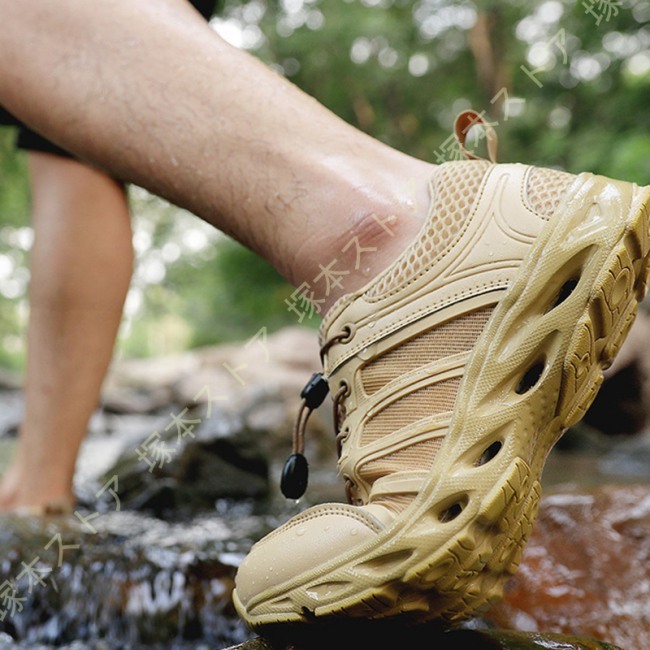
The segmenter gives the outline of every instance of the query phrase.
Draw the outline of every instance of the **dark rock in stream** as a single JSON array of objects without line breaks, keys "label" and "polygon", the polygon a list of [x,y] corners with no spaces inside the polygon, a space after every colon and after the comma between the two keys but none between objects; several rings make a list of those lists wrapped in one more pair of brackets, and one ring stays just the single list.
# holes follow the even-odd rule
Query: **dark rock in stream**
[{"label": "dark rock in stream", "polygon": [[632,328],[612,366],[605,373],[605,379],[602,386],[584,417],[584,423],[597,428],[607,435],[620,436],[635,434],[645,429],[649,422],[650,414],[650,348],[648,344],[650,337],[650,313],[646,302],[639,310]]},{"label": "dark rock in stream", "polygon": [[[114,364],[107,379],[103,400],[104,408],[114,414],[121,409],[132,412],[137,408],[152,408],[149,425],[138,434],[124,438],[121,453],[95,480],[98,486],[118,475],[123,509],[141,510],[160,517],[177,520],[212,510],[216,499],[224,498],[264,500],[273,496],[276,488],[270,483],[291,451],[291,433],[303,386],[320,364],[316,331],[307,328],[290,327],[267,336],[263,329],[247,342],[203,348],[164,358],[127,360]],[[331,431],[331,409],[323,408],[310,418],[307,434],[307,450],[312,471],[326,466],[331,473],[336,464],[336,452]],[[91,507],[87,489],[82,502]]]},{"label": "dark rock in stream", "polygon": [[[146,648],[197,650],[208,644],[214,650],[250,641],[258,635],[237,618],[231,598],[235,569],[253,542],[290,516],[299,508],[272,516],[255,514],[255,502],[219,503],[217,514],[173,524],[140,513],[77,511],[74,516],[44,520],[11,516],[0,517],[0,544],[3,559],[0,568],[0,583],[14,599],[15,611],[8,613],[0,629],[18,640],[16,648],[31,649],[30,643],[68,644],[83,641],[73,650],[108,650]],[[438,648],[578,650],[647,650],[650,615],[650,485],[624,485],[548,493],[542,500],[540,514],[517,574],[509,583],[504,600],[482,616],[450,631],[436,625],[409,627],[372,622],[338,622],[327,627],[314,625],[263,631],[276,644],[289,638],[295,650],[343,647],[344,642],[362,633],[363,648],[391,648],[408,645]],[[329,637],[330,645],[315,644],[314,633],[318,642]]]},{"label": "dark rock in stream", "polygon": [[[188,518],[200,513],[213,511],[216,500],[227,498],[234,499],[265,498],[269,492],[269,461],[253,438],[244,430],[228,438],[222,437],[202,424],[182,441],[176,430],[155,430],[135,446],[129,445],[115,464],[110,467],[98,481],[102,486],[117,476],[122,509],[147,511],[158,517],[169,519]],[[200,415],[189,412],[185,417],[189,421],[202,422]]]},{"label": "dark rock in stream", "polygon": [[623,650],[616,646],[593,639],[570,635],[530,633],[517,632],[508,630],[478,630],[464,629],[442,630],[432,629],[428,626],[415,630],[398,629],[388,632],[380,627],[381,634],[368,630],[342,630],[337,634],[327,635],[300,641],[274,640],[258,637],[247,642],[227,649],[228,650],[330,650],[334,647],[338,650],[393,650],[404,647],[428,648],[440,650]]}]

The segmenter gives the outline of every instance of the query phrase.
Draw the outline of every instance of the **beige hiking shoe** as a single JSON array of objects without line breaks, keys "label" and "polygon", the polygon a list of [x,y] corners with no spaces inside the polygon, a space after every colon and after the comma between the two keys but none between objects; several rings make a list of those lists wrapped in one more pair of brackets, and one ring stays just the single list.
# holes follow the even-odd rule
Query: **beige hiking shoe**
[{"label": "beige hiking shoe", "polygon": [[236,580],[235,605],[250,626],[342,617],[373,619],[400,616],[414,623],[436,618],[458,620],[485,608],[501,596],[504,582],[516,568],[535,519],[540,493],[540,477],[547,454],[564,431],[584,415],[635,317],[637,304],[645,295],[650,245],[650,189],[585,173],[578,175],[521,165],[472,160],[440,164],[433,179],[431,215],[419,235],[395,263],[363,289],[340,300],[327,315],[321,327],[325,377],[335,401],[340,449],[339,472],[346,484],[350,504],[324,504],[306,510],[256,544],[240,568]]}]

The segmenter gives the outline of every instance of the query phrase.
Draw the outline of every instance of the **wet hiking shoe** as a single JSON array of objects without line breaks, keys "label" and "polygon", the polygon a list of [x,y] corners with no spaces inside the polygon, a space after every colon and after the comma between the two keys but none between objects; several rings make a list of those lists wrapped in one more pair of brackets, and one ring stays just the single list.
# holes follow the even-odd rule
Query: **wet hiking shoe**
[{"label": "wet hiking shoe", "polygon": [[345,482],[349,504],[324,504],[306,510],[256,544],[238,571],[234,603],[251,626],[344,617],[369,619],[400,616],[414,623],[439,618],[456,621],[487,607],[501,596],[505,580],[515,571],[537,514],[542,469],[549,451],[564,431],[583,416],[634,320],[637,304],[645,296],[650,250],[649,188],[586,173],[578,175],[521,165],[472,160],[441,164],[434,171],[430,217],[417,238],[392,265],[361,290],[341,299],[325,317],[321,330],[325,380],[334,399],[340,456],[339,473]]}]

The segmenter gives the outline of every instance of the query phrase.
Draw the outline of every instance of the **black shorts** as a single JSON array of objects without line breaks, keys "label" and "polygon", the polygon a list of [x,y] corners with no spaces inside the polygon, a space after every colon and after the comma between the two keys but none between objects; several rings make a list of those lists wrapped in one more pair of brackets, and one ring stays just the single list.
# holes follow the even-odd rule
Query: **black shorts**
[{"label": "black shorts", "polygon": [[[0,106],[0,126],[10,126],[17,127],[16,146],[20,149],[49,153],[73,159],[73,155],[43,137],[22,123],[10,113]],[[201,13],[206,20],[209,20],[216,11],[221,0],[190,0],[191,4]]]}]

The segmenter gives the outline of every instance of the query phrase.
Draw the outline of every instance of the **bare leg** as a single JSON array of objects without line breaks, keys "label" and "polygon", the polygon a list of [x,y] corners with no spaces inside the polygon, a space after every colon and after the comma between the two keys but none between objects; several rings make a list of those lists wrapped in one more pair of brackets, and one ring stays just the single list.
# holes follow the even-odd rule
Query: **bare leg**
[{"label": "bare leg", "polygon": [[[109,171],[111,175],[143,186],[196,213],[262,255],[295,284],[315,279],[322,265],[337,259],[337,267],[348,272],[325,298],[324,310],[340,295],[364,284],[395,257],[419,228],[427,207],[431,166],[393,150],[351,127],[246,53],[228,46],[185,1],[175,0],[131,2],[119,0],[90,5],[82,0],[63,0],[55,7],[41,0],[14,3],[0,0],[0,103],[55,142]],[[34,252],[26,419],[14,465],[0,488],[0,506],[37,505],[45,499],[69,498],[75,459],[108,363],[132,264],[127,213],[122,193],[110,178],[70,161],[55,172],[44,156],[33,157],[37,242]],[[87,193],[81,216],[70,211],[71,190],[83,186]],[[347,246],[353,236],[369,251],[359,266],[356,246]],[[97,191],[110,194],[108,202],[96,199]],[[58,201],[43,199],[58,191]]]},{"label": "bare leg", "polygon": [[[340,267],[351,270],[340,287],[330,292],[325,308],[339,296],[362,285],[397,256],[420,227],[427,208],[431,165],[399,153],[350,126],[251,56],[224,43],[186,3],[175,0],[112,0],[90,4],[82,0],[62,0],[54,4],[45,0],[0,0],[0,103],[52,140],[110,171],[112,175],[140,185],[196,213],[263,256],[296,285],[317,277],[320,267],[336,258]],[[357,268],[355,246],[341,251],[354,233],[364,247],[377,247],[377,255],[365,257],[364,268]],[[380,223],[392,215],[391,233]]]},{"label": "bare leg", "polygon": [[48,154],[29,153],[29,162],[33,202],[33,219],[36,236],[31,258],[30,317],[28,332],[28,360],[25,391],[26,413],[13,463],[0,485],[0,508],[39,507],[52,502],[72,502],[72,482],[78,450],[87,429],[88,421],[98,402],[101,385],[110,360],[132,271],[131,227],[129,211],[123,187],[105,174],[75,161]]}]

